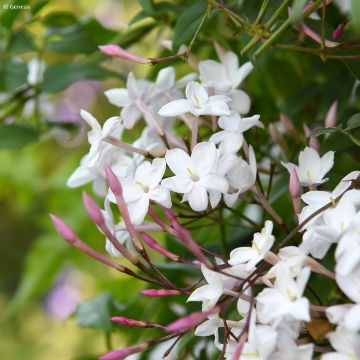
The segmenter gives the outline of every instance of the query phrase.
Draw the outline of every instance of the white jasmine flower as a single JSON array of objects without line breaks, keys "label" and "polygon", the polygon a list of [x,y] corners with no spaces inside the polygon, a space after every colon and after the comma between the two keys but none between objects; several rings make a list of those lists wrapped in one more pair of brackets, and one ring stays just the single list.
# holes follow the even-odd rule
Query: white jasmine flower
[{"label": "white jasmine flower", "polygon": [[177,116],[186,113],[191,113],[196,116],[205,115],[213,115],[218,116],[231,114],[227,104],[230,100],[227,96],[221,95],[209,96],[206,90],[203,86],[196,82],[190,81],[186,87],[186,99],[175,100],[165,105],[159,110],[159,114],[163,116]]},{"label": "white jasmine flower", "polygon": [[101,152],[103,151],[103,141],[107,136],[111,135],[116,131],[121,128],[121,117],[112,117],[106,120],[102,128],[96,118],[86,111],[82,109],[80,112],[81,116],[92,129],[88,132],[88,141],[91,146],[89,153],[89,157],[87,158],[87,162],[89,166],[94,166],[99,160],[101,156]]},{"label": "white jasmine flower", "polygon": [[[124,199],[128,205],[128,209],[131,221],[135,225],[140,225],[143,221],[148,211],[150,200],[154,201],[167,208],[171,208],[171,199],[169,190],[159,184],[162,179],[166,168],[166,164],[164,159],[155,158],[152,163],[145,161],[139,165],[135,172],[134,177],[125,179],[122,180],[123,193]],[[113,194],[110,191],[109,198],[111,201],[115,201]]]},{"label": "white jasmine flower", "polygon": [[212,141],[216,144],[220,144],[219,149],[224,153],[231,152],[235,153],[241,148],[243,141],[243,133],[252,127],[257,126],[263,128],[263,124],[259,121],[260,115],[255,115],[251,117],[247,118],[241,118],[239,114],[235,113],[229,116],[221,116],[218,121],[218,125],[223,130],[214,134],[210,137],[210,141]]},{"label": "white jasmine flower", "polygon": [[203,142],[197,144],[194,148],[190,157],[184,150],[178,149],[168,150],[165,156],[166,161],[169,167],[175,175],[162,181],[162,185],[175,192],[185,194],[184,200],[188,201],[191,208],[196,211],[204,211],[208,206],[208,190],[215,190],[225,194],[228,189],[228,184],[225,178],[219,174],[212,173],[217,157],[216,148],[214,144],[209,142]]},{"label": "white jasmine flower", "polygon": [[278,267],[276,273],[276,278],[274,288],[265,288],[257,297],[257,310],[259,319],[262,323],[279,322],[284,319],[294,319],[308,321],[310,320],[310,306],[307,298],[303,297],[303,293],[311,271],[308,267],[302,269],[302,270],[295,280],[292,276],[290,272],[284,265]]},{"label": "white jasmine flower", "polygon": [[327,152],[321,159],[316,150],[309,147],[306,147],[299,155],[299,166],[291,163],[282,163],[287,169],[291,173],[293,169],[295,169],[299,178],[300,184],[302,186],[309,186],[317,184],[321,184],[327,181],[328,179],[324,177],[332,167],[334,163],[334,152],[332,151]]},{"label": "white jasmine flower", "polygon": [[273,224],[271,220],[267,220],[264,227],[261,232],[255,233],[253,237],[252,246],[250,247],[240,247],[235,249],[230,253],[230,257],[229,264],[234,265],[242,264],[246,263],[246,269],[250,270],[254,269],[257,263],[264,259],[265,255],[271,248],[275,240],[273,234],[272,236]]},{"label": "white jasmine flower", "polygon": [[133,74],[129,73],[127,81],[126,88],[116,88],[109,90],[105,91],[105,94],[108,99],[110,103],[123,108],[120,115],[123,120],[124,127],[128,129],[133,128],[136,123],[143,115],[142,111],[139,108],[138,103],[147,103],[153,95],[154,85],[148,81],[144,80],[136,80]]},{"label": "white jasmine flower", "polygon": [[336,281],[338,285],[343,292],[348,298],[357,303],[360,303],[360,266],[357,267],[357,268],[347,275],[346,276],[336,273]]},{"label": "white jasmine flower", "polygon": [[360,341],[360,335],[355,332],[350,331],[339,325],[336,330],[327,335],[332,347],[337,351],[324,354],[321,356],[321,360],[355,360],[360,358],[360,349],[359,345]]},{"label": "white jasmine flower", "polygon": [[341,305],[337,305],[326,308],[326,314],[330,322],[334,324],[343,326],[347,329],[355,332],[360,330],[360,304],[343,304]]}]

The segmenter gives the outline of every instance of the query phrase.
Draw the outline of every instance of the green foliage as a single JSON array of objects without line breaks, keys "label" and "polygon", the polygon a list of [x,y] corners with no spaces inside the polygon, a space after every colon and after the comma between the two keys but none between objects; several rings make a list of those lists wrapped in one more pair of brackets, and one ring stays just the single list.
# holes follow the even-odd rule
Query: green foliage
[{"label": "green foliage", "polygon": [[12,124],[10,125],[0,124],[0,149],[12,149],[21,147],[37,140],[39,135],[34,128],[27,126]]}]

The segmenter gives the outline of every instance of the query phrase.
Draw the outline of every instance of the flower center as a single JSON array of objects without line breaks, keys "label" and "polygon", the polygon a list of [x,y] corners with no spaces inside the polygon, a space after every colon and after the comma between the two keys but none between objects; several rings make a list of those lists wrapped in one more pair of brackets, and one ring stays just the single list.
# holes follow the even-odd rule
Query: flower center
[{"label": "flower center", "polygon": [[149,188],[141,183],[142,182],[136,181],[136,184],[146,193],[148,193],[149,192]]},{"label": "flower center", "polygon": [[195,173],[189,168],[187,168],[187,170],[190,176],[191,180],[195,181],[193,182],[198,182],[200,180],[199,176]]},{"label": "flower center", "polygon": [[255,240],[253,240],[252,243],[253,248],[255,248],[255,249],[259,254],[261,251],[261,249],[258,244],[257,244]]},{"label": "flower center", "polygon": [[287,295],[291,302],[295,302],[296,300],[296,296],[294,296],[290,290],[291,289],[286,289]]},{"label": "flower center", "polygon": [[312,174],[310,170],[307,170],[306,175],[309,180],[312,180]]}]

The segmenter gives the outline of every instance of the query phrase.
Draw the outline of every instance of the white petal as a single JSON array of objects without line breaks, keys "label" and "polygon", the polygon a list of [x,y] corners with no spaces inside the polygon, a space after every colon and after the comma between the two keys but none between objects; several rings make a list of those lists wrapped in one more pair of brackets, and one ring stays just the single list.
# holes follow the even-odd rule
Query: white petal
[{"label": "white petal", "polygon": [[328,151],[321,159],[321,177],[323,178],[333,166],[334,164],[334,152],[332,151]]},{"label": "white petal", "polygon": [[88,167],[84,165],[80,165],[72,174],[69,178],[67,182],[67,186],[71,188],[75,188],[83,185],[93,180],[95,176],[95,174]]},{"label": "white petal", "polygon": [[209,174],[214,165],[217,157],[215,144],[211,142],[201,142],[196,145],[192,151],[191,158],[193,162],[195,167],[195,171],[198,176],[201,176]]},{"label": "white petal", "polygon": [[148,211],[149,204],[149,200],[148,196],[142,196],[141,198],[134,202],[129,203],[128,205],[128,209],[130,217],[131,222],[135,225],[139,225],[143,222],[146,215]]},{"label": "white petal", "polygon": [[194,169],[194,164],[190,157],[184,150],[180,149],[171,149],[166,152],[165,159],[167,163],[167,164],[174,174],[179,175],[184,175],[189,176],[189,173],[187,169],[195,170]]},{"label": "white petal", "polygon": [[229,101],[229,106],[232,111],[237,112],[240,114],[246,114],[250,111],[251,101],[251,100],[248,94],[241,90],[232,90],[228,95],[231,99],[230,103]]},{"label": "white petal", "polygon": [[175,72],[174,68],[171,66],[161,69],[159,72],[156,79],[156,84],[162,89],[167,90],[171,88],[174,85],[175,81]]},{"label": "white petal", "polygon": [[88,112],[84,110],[80,110],[80,114],[81,116],[91,128],[97,132],[101,132],[101,127],[99,123],[95,117]]},{"label": "white petal", "polygon": [[171,201],[170,191],[166,188],[161,186],[159,186],[149,191],[149,198],[154,201],[155,201],[163,206],[167,208],[170,208],[172,204]]},{"label": "white petal", "polygon": [[138,108],[135,105],[131,104],[132,105],[125,106],[121,112],[121,116],[123,119],[124,127],[127,129],[132,129],[137,121],[141,118],[142,114]]},{"label": "white petal", "polygon": [[179,175],[171,177],[162,180],[161,185],[174,192],[180,193],[184,193],[185,194],[191,191],[192,188],[194,183],[192,182],[188,176]]},{"label": "white petal", "polygon": [[131,104],[131,100],[129,97],[128,90],[124,88],[114,88],[116,89],[112,89],[105,91],[105,95],[108,99],[110,103],[119,107],[124,107],[130,104]]},{"label": "white petal", "polygon": [[201,106],[207,102],[208,100],[208,94],[206,90],[202,85],[197,82],[192,81],[191,80],[186,87],[185,94],[186,92],[186,98],[196,106]]},{"label": "white petal", "polygon": [[161,108],[158,113],[159,115],[164,116],[177,116],[185,113],[190,112],[190,106],[188,100],[184,99],[179,99],[181,100],[175,100],[161,107]]},{"label": "white petal", "polygon": [[201,185],[197,183],[194,183],[192,190],[188,193],[188,201],[191,208],[195,211],[204,211],[207,209],[208,203],[208,195],[206,189]]},{"label": "white petal", "polygon": [[103,138],[110,135],[118,128],[122,128],[121,123],[121,117],[115,116],[116,117],[112,117],[107,120],[106,121],[103,125],[102,136]]},{"label": "white petal", "polygon": [[204,176],[200,178],[200,184],[206,188],[206,189],[219,191],[222,193],[227,193],[229,185],[228,184],[227,180],[222,176],[214,174]]},{"label": "white petal", "polygon": [[229,264],[232,265],[236,265],[248,262],[250,260],[258,255],[258,254],[253,248],[249,247],[241,247],[231,251],[230,256]]}]

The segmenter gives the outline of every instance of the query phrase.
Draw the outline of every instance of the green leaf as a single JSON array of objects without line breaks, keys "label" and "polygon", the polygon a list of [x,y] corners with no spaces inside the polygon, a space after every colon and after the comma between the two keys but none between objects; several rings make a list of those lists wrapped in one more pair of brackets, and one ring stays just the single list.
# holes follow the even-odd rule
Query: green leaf
[{"label": "green leaf", "polygon": [[201,22],[201,20],[205,13],[207,9],[207,4],[202,0],[196,0],[192,6],[185,10],[185,11],[178,19],[176,23],[174,32],[173,41],[173,46],[174,50],[178,50],[179,47],[183,44],[188,44],[188,43],[196,32],[197,29]]},{"label": "green leaf", "polygon": [[27,302],[36,296],[43,294],[49,287],[63,262],[68,246],[66,242],[62,241],[57,237],[46,236],[39,239],[32,247],[26,258],[25,268],[20,283],[12,300],[7,309],[8,314],[13,314],[20,310]]},{"label": "green leaf", "polygon": [[86,78],[89,79],[103,79],[107,77],[112,76],[118,77],[119,75],[113,72],[100,67],[98,63],[93,61],[86,61],[84,62],[74,63],[70,64],[66,63],[60,63],[48,66],[44,74],[44,80],[42,86],[42,91],[52,93],[57,92],[63,90],[67,87],[73,82],[77,80]]},{"label": "green leaf", "polygon": [[2,91],[7,92],[13,91],[15,89],[26,83],[27,79],[28,72],[26,64],[13,62],[9,59],[3,62],[3,66],[1,70],[0,77],[0,82]]},{"label": "green leaf", "polygon": [[358,0],[351,0],[351,11],[350,13],[352,17],[352,23],[354,30],[354,31],[359,38],[360,36],[360,15],[359,17],[360,11],[360,1]]},{"label": "green leaf", "polygon": [[8,51],[14,54],[15,53],[22,53],[35,50],[36,48],[32,37],[29,32],[24,29],[20,29],[12,34],[10,38],[9,43]]},{"label": "green leaf", "polygon": [[307,0],[294,0],[292,6],[292,13],[291,17],[294,23],[298,22],[302,13],[304,7],[307,2]]},{"label": "green leaf", "polygon": [[10,29],[18,16],[24,13],[25,10],[19,9],[3,9],[3,5],[7,4],[10,8],[10,5],[29,6],[29,1],[27,0],[12,0],[14,1],[8,0],[10,1],[3,1],[2,4],[2,13],[0,16],[0,24],[4,27]]},{"label": "green leaf", "polygon": [[31,127],[13,124],[8,125],[2,124],[0,126],[0,149],[10,149],[19,148],[37,140],[38,138],[38,134],[35,129]]},{"label": "green leaf", "polygon": [[346,131],[360,127],[360,113],[356,113],[358,114],[354,114],[347,122],[347,128],[344,130]]},{"label": "green leaf", "polygon": [[311,133],[312,136],[317,137],[321,135],[329,134],[337,132],[342,131],[342,128],[340,124],[339,126],[330,128],[318,127],[314,129]]},{"label": "green leaf", "polygon": [[53,30],[68,27],[77,23],[77,20],[75,16],[70,12],[53,12],[46,15],[46,16],[42,18],[42,23],[47,27]]},{"label": "green leaf", "polygon": [[76,319],[77,324],[82,327],[100,329],[105,331],[110,332],[112,328],[112,323],[109,319],[110,316],[114,314],[114,311],[122,311],[126,308],[115,301],[110,293],[105,292],[100,294],[93,298],[77,306],[75,313]]},{"label": "green leaf", "polygon": [[153,15],[155,11],[153,2],[151,1],[153,0],[138,0],[138,1],[145,12],[148,16],[149,16]]},{"label": "green leaf", "polygon": [[49,3],[49,0],[40,0],[33,4],[32,5],[31,9],[31,13],[33,16],[35,15],[44,7]]}]

